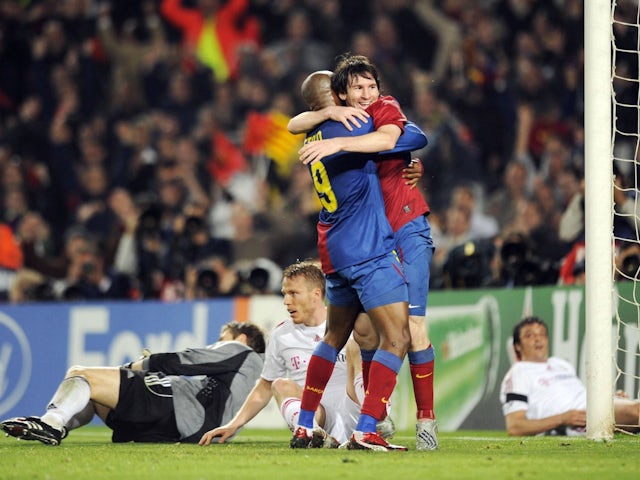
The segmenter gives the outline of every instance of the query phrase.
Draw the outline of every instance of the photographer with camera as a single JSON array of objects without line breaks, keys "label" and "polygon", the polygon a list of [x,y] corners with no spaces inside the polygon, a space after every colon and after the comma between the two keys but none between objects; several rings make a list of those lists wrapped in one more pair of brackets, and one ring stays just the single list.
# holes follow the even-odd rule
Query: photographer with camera
[{"label": "photographer with camera", "polygon": [[67,272],[67,276],[65,280],[66,285],[61,295],[63,299],[72,301],[83,300],[126,299],[131,298],[132,287],[130,277],[124,274],[105,271],[104,257],[95,240],[88,239],[84,246],[80,248],[77,254],[72,260]]}]

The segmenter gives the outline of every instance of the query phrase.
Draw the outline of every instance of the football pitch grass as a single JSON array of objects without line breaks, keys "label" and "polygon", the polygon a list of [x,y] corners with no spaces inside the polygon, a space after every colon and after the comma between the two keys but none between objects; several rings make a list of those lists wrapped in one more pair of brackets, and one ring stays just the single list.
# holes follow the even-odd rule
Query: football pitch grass
[{"label": "football pitch grass", "polygon": [[439,433],[440,448],[433,452],[414,451],[415,438],[412,432],[398,432],[392,442],[409,446],[410,452],[378,452],[335,450],[292,450],[287,446],[291,435],[285,430],[246,429],[231,443],[204,447],[188,444],[111,444],[109,429],[99,426],[89,426],[75,431],[57,447],[46,446],[38,442],[17,440],[11,437],[0,437],[0,479],[87,480],[114,479],[122,480],[135,479],[155,480],[168,479],[355,479],[359,480],[456,479],[500,480],[505,479],[581,479],[640,479],[640,437],[617,434],[611,442],[597,442],[581,438],[555,437],[511,438],[498,431],[460,431]]}]

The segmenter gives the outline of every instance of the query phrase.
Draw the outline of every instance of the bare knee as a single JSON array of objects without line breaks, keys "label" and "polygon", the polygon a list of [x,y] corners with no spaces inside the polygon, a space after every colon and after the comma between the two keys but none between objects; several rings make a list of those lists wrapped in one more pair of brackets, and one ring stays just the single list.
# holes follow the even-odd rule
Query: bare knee
[{"label": "bare knee", "polygon": [[76,377],[81,377],[87,379],[87,373],[88,367],[83,366],[79,365],[75,365],[70,367],[67,371],[65,375],[65,378]]},{"label": "bare knee", "polygon": [[290,379],[284,378],[277,378],[272,382],[271,389],[273,395],[278,401],[282,399],[291,397],[296,398],[301,398],[301,389],[299,385]]},{"label": "bare knee", "polygon": [[396,355],[401,358],[404,358],[411,344],[411,337],[408,326],[407,327],[385,332],[381,335],[383,337],[380,346],[381,349],[386,350]]},{"label": "bare knee", "polygon": [[367,350],[374,350],[378,348],[380,341],[378,334],[370,323],[371,322],[366,321],[366,325],[364,328],[362,324],[356,322],[356,327],[353,332],[353,337],[356,342],[362,349]]}]

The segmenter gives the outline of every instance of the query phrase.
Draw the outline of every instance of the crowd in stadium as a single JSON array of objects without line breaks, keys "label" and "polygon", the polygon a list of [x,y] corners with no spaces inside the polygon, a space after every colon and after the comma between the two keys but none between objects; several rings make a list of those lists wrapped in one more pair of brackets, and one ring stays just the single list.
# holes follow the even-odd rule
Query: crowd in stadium
[{"label": "crowd in stadium", "polygon": [[583,1],[577,0],[377,0],[362,2],[331,0],[31,0],[1,0],[0,5],[0,221],[0,296],[10,302],[62,299],[185,299],[278,292],[282,268],[298,259],[316,257],[316,224],[319,205],[307,169],[296,157],[303,138],[286,132],[287,119],[306,109],[299,93],[301,81],[312,71],[333,68],[337,56],[347,51],[368,56],[380,70],[383,92],[397,97],[406,115],[427,133],[429,145],[413,155],[421,159],[425,169],[420,184],[431,206],[430,220],[436,248],[432,269],[431,289],[580,283],[584,271]]}]

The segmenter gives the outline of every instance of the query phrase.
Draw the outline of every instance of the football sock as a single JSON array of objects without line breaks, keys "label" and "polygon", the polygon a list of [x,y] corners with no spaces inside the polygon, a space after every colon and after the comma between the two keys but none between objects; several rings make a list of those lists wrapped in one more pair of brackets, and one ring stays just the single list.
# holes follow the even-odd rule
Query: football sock
[{"label": "football sock", "polygon": [[313,420],[324,391],[333,371],[338,352],[331,346],[322,340],[316,347],[308,365],[306,380],[301,401],[301,407],[298,425],[308,428],[313,428]]},{"label": "football sock", "polygon": [[408,352],[409,364],[417,410],[417,419],[434,419],[434,392],[433,388],[434,382],[434,350],[431,343],[427,349],[415,352]]},{"label": "football sock", "polygon": [[300,411],[300,406],[301,402],[299,398],[289,397],[282,400],[280,411],[290,430],[294,431],[298,422]]},{"label": "football sock", "polygon": [[372,360],[375,354],[376,350],[365,350],[361,349],[362,366],[363,384],[365,392],[368,386],[369,374]]},{"label": "football sock", "polygon": [[77,376],[73,376],[63,380],[54,394],[48,406],[46,412],[41,418],[42,421],[58,429],[62,428],[70,421],[72,417],[81,412],[85,409],[90,401],[91,393],[90,383],[83,377]]},{"label": "football sock", "polygon": [[390,397],[396,384],[398,371],[399,371],[403,360],[399,357],[392,353],[384,350],[377,350],[371,364],[369,384],[361,410],[361,414],[356,430],[367,432],[376,432],[376,422],[385,418],[387,412],[387,405]]},{"label": "football sock", "polygon": [[68,431],[81,427],[90,423],[93,418],[95,414],[95,408],[92,402],[90,401],[83,410],[76,414],[67,422],[65,426]]}]

